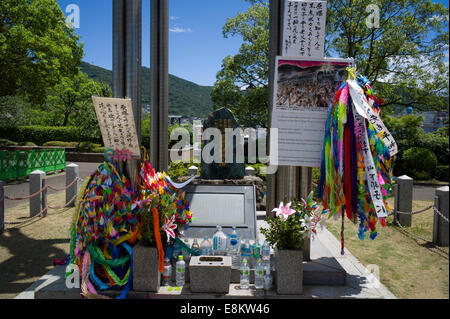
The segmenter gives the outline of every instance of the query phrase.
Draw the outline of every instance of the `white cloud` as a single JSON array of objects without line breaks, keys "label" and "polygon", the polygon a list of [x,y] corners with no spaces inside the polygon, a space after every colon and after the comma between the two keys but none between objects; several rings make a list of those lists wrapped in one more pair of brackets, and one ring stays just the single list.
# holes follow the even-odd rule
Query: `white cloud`
[{"label": "white cloud", "polygon": [[169,18],[170,20],[174,20],[181,19],[179,17],[175,16],[170,16]]},{"label": "white cloud", "polygon": [[175,26],[169,29],[170,32],[179,33],[191,33],[192,31],[192,29],[190,28],[182,28],[178,26]]}]

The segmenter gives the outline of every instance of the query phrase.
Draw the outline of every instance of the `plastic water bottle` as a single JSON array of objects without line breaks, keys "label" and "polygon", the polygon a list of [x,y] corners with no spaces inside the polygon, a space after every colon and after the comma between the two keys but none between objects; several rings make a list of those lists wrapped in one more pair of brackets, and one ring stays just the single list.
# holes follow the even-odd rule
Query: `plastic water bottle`
[{"label": "plastic water bottle", "polygon": [[191,247],[191,251],[192,250],[196,252],[200,253],[200,245],[198,243],[197,239],[195,239],[194,238],[193,243]]},{"label": "plastic water bottle", "polygon": [[268,268],[269,268],[270,271],[270,255],[271,249],[267,242],[268,241],[265,241],[261,249],[261,252],[262,262],[265,269]]},{"label": "plastic water bottle", "polygon": [[254,275],[255,277],[254,282],[256,290],[257,289],[263,289],[264,287],[264,268],[262,262],[263,261],[259,258],[258,257],[255,267]]},{"label": "plastic water bottle", "polygon": [[227,239],[225,234],[223,233],[221,225],[217,225],[217,230],[213,237],[213,249],[214,255],[224,255],[226,251],[226,247]]},{"label": "plastic water bottle", "polygon": [[181,287],[184,286],[185,282],[185,262],[182,255],[179,255],[178,260],[176,264],[176,285],[177,287]]},{"label": "plastic water bottle", "polygon": [[257,239],[251,247],[252,252],[252,256],[250,264],[251,269],[252,267],[253,269],[256,265],[257,260],[261,258],[261,247]]},{"label": "plastic water bottle", "polygon": [[237,269],[239,268],[240,260],[239,245],[240,241],[239,240],[239,236],[237,235],[236,228],[234,225],[232,228],[232,233],[228,235],[228,240],[227,245],[228,255],[232,257],[232,269]]},{"label": "plastic water bottle", "polygon": [[172,265],[169,258],[165,258],[164,263],[164,269],[162,277],[162,285],[164,286],[168,286],[171,280],[172,272]]},{"label": "plastic water bottle", "polygon": [[200,248],[200,254],[203,255],[207,255],[205,256],[211,255],[211,245],[209,240],[207,236],[206,235],[201,243]]},{"label": "plastic water bottle", "polygon": [[241,258],[242,262],[245,258],[248,261],[251,257],[251,249],[248,238],[247,240],[246,238],[245,241],[241,244],[241,248],[240,250],[241,254]]},{"label": "plastic water bottle", "polygon": [[264,281],[264,291],[265,289],[267,291],[271,289],[273,280],[273,277],[272,277],[270,268],[266,268],[265,272]]},{"label": "plastic water bottle", "polygon": [[250,279],[249,281],[250,269],[248,265],[247,260],[247,259],[244,258],[241,264],[240,269],[240,289],[249,289]]}]

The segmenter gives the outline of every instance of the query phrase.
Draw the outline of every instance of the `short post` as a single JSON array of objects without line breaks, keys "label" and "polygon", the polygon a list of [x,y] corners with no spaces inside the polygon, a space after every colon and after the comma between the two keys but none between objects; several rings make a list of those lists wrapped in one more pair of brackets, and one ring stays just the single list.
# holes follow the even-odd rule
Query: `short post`
[{"label": "short post", "polygon": [[412,222],[412,214],[404,214],[412,212],[413,190],[413,179],[406,175],[404,175],[397,178],[396,192],[395,196],[394,211],[394,217],[397,219],[401,226],[410,227]]},{"label": "short post", "polygon": [[189,176],[194,176],[198,175],[198,168],[196,166],[192,166],[188,168],[188,172]]},{"label": "short post", "polygon": [[4,187],[6,184],[5,182],[0,180],[0,236],[4,231],[4,208],[5,196]]},{"label": "short post", "polygon": [[255,176],[255,169],[253,167],[249,166],[245,168],[245,176]]},{"label": "short post", "polygon": [[[47,187],[47,180],[45,176],[44,179],[42,181],[42,186],[43,190],[41,194],[42,206],[42,210],[47,207],[47,190],[46,185]],[[42,217],[48,216],[47,215],[48,209],[47,211],[47,209],[43,212]]]},{"label": "short post", "polygon": [[[30,195],[34,194],[38,192],[42,189],[42,185],[46,175],[44,171],[37,170],[30,173],[29,178],[29,185]],[[36,215],[41,212],[44,207],[42,203],[42,197],[43,193],[40,193],[30,198],[29,202],[30,204],[30,217],[34,217]]]},{"label": "short post", "polygon": [[66,206],[70,207],[74,207],[75,205],[75,200],[72,199],[76,196],[79,186],[79,166],[73,163],[72,163],[66,166],[66,187],[72,183],[74,184],[72,185],[66,189],[66,197],[65,204],[70,203]]},{"label": "short post", "polygon": [[[444,219],[436,212],[434,212],[434,216],[433,237],[433,243],[439,246],[449,247],[449,222]],[[435,207],[448,221],[449,213],[449,186],[439,188],[435,190]]]}]

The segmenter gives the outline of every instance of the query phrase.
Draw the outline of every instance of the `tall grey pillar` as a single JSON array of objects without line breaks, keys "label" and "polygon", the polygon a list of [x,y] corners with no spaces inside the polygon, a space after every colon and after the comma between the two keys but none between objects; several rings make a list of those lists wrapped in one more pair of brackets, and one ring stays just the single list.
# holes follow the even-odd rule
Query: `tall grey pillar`
[{"label": "tall grey pillar", "polygon": [[449,186],[439,187],[435,192],[436,194],[435,205],[436,209],[447,219],[447,221],[435,211],[434,216],[433,241],[436,245],[448,247],[449,245],[449,224],[448,220],[449,216]]},{"label": "tall grey pillar", "polygon": [[167,171],[168,167],[168,22],[169,18],[168,5],[168,0],[151,0],[151,59],[151,86],[150,90],[151,100],[151,121],[150,154],[150,160],[153,167],[158,171]]},{"label": "tall grey pillar", "polygon": [[142,86],[141,81],[142,53],[142,0],[113,0],[113,95],[117,98],[131,98],[133,110],[139,143],[141,134],[141,92]]},{"label": "tall grey pillar", "polygon": [[[142,66],[142,0],[113,0],[113,93],[115,98],[130,98],[132,101],[132,106],[135,122],[138,140],[141,144],[141,114],[142,78],[141,74]],[[130,159],[125,165],[125,174],[129,177],[132,184],[136,187],[138,181],[139,159]]]},{"label": "tall grey pillar", "polygon": [[413,190],[413,179],[406,175],[404,175],[397,178],[397,183],[396,188],[394,208],[394,215],[397,219],[400,224],[405,227],[410,227],[412,222],[412,214],[403,214],[412,212]]},{"label": "tall grey pillar", "polygon": [[74,198],[78,192],[79,184],[80,184],[78,179],[79,177],[79,166],[73,163],[72,163],[66,166],[66,186],[71,184],[76,178],[77,180],[70,187],[66,189],[66,198],[65,202],[66,204],[70,201],[72,202],[67,206],[69,207],[73,207],[75,206],[75,202]]},{"label": "tall grey pillar", "polygon": [[[30,195],[37,193],[42,188],[43,182],[46,176],[45,172],[37,170],[30,173],[29,178],[29,191]],[[30,217],[34,216],[41,212],[43,208],[42,201],[42,192],[34,196],[29,199],[30,207]]]},{"label": "tall grey pillar", "polygon": [[5,182],[0,180],[0,236],[4,231],[4,213],[5,195],[4,186],[6,186],[6,184]]}]

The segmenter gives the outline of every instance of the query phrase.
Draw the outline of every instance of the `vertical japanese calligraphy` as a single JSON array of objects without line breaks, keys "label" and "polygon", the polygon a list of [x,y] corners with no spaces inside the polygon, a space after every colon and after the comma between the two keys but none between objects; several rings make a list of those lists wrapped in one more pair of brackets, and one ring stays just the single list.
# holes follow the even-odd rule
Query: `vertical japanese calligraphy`
[{"label": "vertical japanese calligraphy", "polygon": [[132,104],[130,99],[106,98],[92,96],[92,97],[105,148],[128,150],[135,156],[140,156],[140,150],[134,118],[132,108]]},{"label": "vertical japanese calligraphy", "polygon": [[326,1],[314,1],[292,0],[286,1],[284,15],[283,42],[282,44],[283,56],[321,58],[324,56],[325,31],[326,21]]}]

